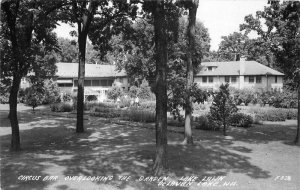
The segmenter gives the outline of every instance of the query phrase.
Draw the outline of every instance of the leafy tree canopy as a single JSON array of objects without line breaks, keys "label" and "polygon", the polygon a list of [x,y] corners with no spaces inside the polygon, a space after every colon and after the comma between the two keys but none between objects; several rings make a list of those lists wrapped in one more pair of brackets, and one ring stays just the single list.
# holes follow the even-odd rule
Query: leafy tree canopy
[{"label": "leafy tree canopy", "polygon": [[299,70],[300,64],[300,2],[296,1],[285,1],[281,3],[276,1],[272,1],[269,7],[265,7],[263,11],[257,11],[255,16],[249,15],[245,17],[245,23],[239,26],[241,30],[246,30],[246,32],[252,31],[256,31],[259,36],[260,43],[269,48],[271,52],[275,55],[276,64],[285,74],[287,84],[292,87],[296,87],[299,83],[300,78],[299,76],[299,72],[294,72]]}]

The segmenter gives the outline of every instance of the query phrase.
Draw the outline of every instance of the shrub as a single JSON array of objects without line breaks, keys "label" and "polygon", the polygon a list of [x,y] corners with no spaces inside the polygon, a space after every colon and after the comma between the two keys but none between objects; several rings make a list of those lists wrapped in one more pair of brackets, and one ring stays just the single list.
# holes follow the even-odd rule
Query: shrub
[{"label": "shrub", "polygon": [[229,85],[228,83],[224,85],[222,84],[220,87],[220,91],[213,95],[213,102],[211,107],[210,108],[210,113],[214,121],[220,125],[223,125],[223,134],[226,135],[226,128],[229,124],[229,118],[233,113],[237,112],[237,108],[229,94],[229,88],[228,90]]},{"label": "shrub", "polygon": [[111,99],[116,100],[116,99],[121,97],[123,94],[123,89],[121,87],[114,84],[113,87],[110,88],[107,93],[108,98]]},{"label": "shrub", "polygon": [[112,108],[111,108],[95,107],[94,112],[92,112],[92,115],[100,117],[109,118],[117,118],[121,116],[121,110],[116,109]]},{"label": "shrub", "polygon": [[34,112],[34,110],[37,106],[42,104],[44,96],[44,92],[43,88],[39,85],[32,85],[31,88],[30,86],[26,92],[25,100],[25,104],[26,104],[32,107]]},{"label": "shrub", "polygon": [[298,113],[297,109],[293,109],[277,108],[267,107],[269,108],[263,108],[265,107],[259,108],[252,107],[244,111],[249,113],[254,114],[256,119],[262,121],[284,121],[287,119],[297,119],[297,113]]},{"label": "shrub", "polygon": [[112,102],[85,102],[84,105],[84,110],[89,111],[94,111],[96,108],[100,109],[111,108],[116,108],[117,106],[118,105]]},{"label": "shrub", "polygon": [[44,98],[42,103],[45,104],[57,103],[61,101],[60,96],[60,90],[56,82],[55,82],[52,79],[44,81],[44,87],[43,85],[44,91]]},{"label": "shrub", "polygon": [[131,99],[127,97],[121,97],[120,102],[119,104],[120,108],[130,107],[131,105]]},{"label": "shrub", "polygon": [[87,95],[86,101],[90,101],[88,102],[93,101],[97,101],[97,96],[93,95],[89,95],[88,97]]},{"label": "shrub", "polygon": [[253,125],[253,118],[249,115],[242,113],[235,113],[231,115],[229,119],[229,123],[234,126],[241,127],[242,127],[246,128],[251,126],[252,123]]},{"label": "shrub", "polygon": [[73,99],[72,95],[69,93],[64,93],[63,96],[63,102],[71,102]]},{"label": "shrub", "polygon": [[51,104],[50,107],[51,111],[56,112],[69,112],[73,111],[73,106],[69,103],[61,102],[63,103],[59,103]]},{"label": "shrub", "polygon": [[242,89],[230,88],[230,93],[233,98],[233,99],[235,103],[235,104],[240,105],[243,103],[246,105],[247,105],[253,100],[257,101],[257,96],[256,98],[255,93],[253,89]]},{"label": "shrub", "polygon": [[26,95],[26,89],[22,88],[20,88],[18,94],[18,102],[21,103],[25,103]]},{"label": "shrub", "polygon": [[5,104],[9,102],[10,89],[10,85],[12,85],[7,81],[1,80],[0,83],[0,102],[1,104]]},{"label": "shrub", "polygon": [[209,115],[204,115],[196,117],[195,119],[196,125],[195,124],[195,129],[208,130],[218,130],[220,129],[220,125],[219,125],[215,122],[213,120],[211,116],[211,115],[207,114]]},{"label": "shrub", "polygon": [[296,109],[288,109],[286,110],[287,118],[288,119],[297,119],[298,110]]},{"label": "shrub", "polygon": [[154,101],[144,101],[146,102],[142,102],[141,101],[140,106],[141,109],[150,110],[154,111],[156,108],[156,102]]},{"label": "shrub", "polygon": [[155,122],[155,113],[154,111],[150,111],[132,107],[128,110],[124,110],[122,114],[123,119],[130,120],[128,121],[141,122],[147,122],[145,123],[151,122]]},{"label": "shrub", "polygon": [[136,86],[131,86],[129,90],[129,92],[128,92],[130,97],[133,98],[137,97],[140,92],[140,89]]},{"label": "shrub", "polygon": [[152,98],[151,97],[151,93],[152,95],[151,89],[148,82],[146,82],[148,81],[144,79],[142,82],[141,86],[140,84],[139,93],[137,95],[139,98],[144,99],[144,100]]}]

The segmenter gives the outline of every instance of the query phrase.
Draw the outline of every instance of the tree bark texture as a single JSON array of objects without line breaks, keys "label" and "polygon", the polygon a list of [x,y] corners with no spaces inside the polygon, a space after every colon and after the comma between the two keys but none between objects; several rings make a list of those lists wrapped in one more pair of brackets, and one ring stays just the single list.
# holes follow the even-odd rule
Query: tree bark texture
[{"label": "tree bark texture", "polygon": [[[78,25],[78,35],[79,51],[79,55],[78,76],[78,82],[77,103],[77,115],[76,132],[79,133],[83,133],[84,131],[84,90],[85,68],[85,63],[86,45],[87,37],[89,29],[89,27],[93,19],[96,7],[97,2],[92,0],[90,3],[87,11],[77,23]],[[77,8],[77,4],[75,3],[74,5],[76,10]]]},{"label": "tree bark texture", "polygon": [[10,111],[9,116],[10,121],[11,125],[12,132],[11,145],[11,150],[16,151],[20,150],[21,146],[20,145],[20,140],[19,127],[17,113],[17,97],[21,80],[21,77],[17,75],[14,75],[13,77],[13,81],[12,86],[10,91],[9,102]]},{"label": "tree bark texture", "polygon": [[300,85],[298,88],[298,110],[297,125],[297,130],[296,137],[294,143],[299,145],[300,141],[300,134],[299,136],[300,130]]},{"label": "tree bark texture", "polygon": [[156,130],[156,156],[153,169],[154,175],[158,176],[163,174],[163,170],[167,168],[167,88],[166,73],[168,56],[167,49],[166,23],[164,4],[164,1],[157,1],[156,6],[153,11],[154,19],[155,41],[156,75],[156,120],[155,124]]},{"label": "tree bark texture", "polygon": [[[194,78],[193,57],[193,53],[195,50],[195,27],[197,10],[199,2],[199,0],[193,0],[191,5],[189,8],[189,15],[188,19],[189,19],[187,30],[187,40],[188,44],[187,61],[187,72],[186,87],[186,91],[189,92],[191,88],[194,82]],[[185,103],[186,104],[185,113],[185,138],[183,142],[185,144],[193,144],[192,130],[192,126],[191,122],[192,118],[192,103],[191,98],[189,93]]]},{"label": "tree bark texture", "polygon": [[78,83],[77,102],[77,119],[76,132],[79,133],[85,132],[84,131],[84,89],[85,69],[85,59],[86,41],[87,35],[85,35],[82,33],[80,33],[78,38],[79,46],[79,56],[78,75]]}]

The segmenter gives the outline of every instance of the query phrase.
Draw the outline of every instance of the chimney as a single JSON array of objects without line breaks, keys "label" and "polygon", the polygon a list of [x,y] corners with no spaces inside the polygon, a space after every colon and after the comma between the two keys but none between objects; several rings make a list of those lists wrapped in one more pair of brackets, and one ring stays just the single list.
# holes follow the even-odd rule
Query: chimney
[{"label": "chimney", "polygon": [[245,56],[241,56],[240,59],[239,63],[240,69],[240,75],[244,75],[245,71],[245,65],[246,57]]},{"label": "chimney", "polygon": [[245,76],[244,77],[245,73],[245,64],[246,58],[245,56],[241,56],[239,61],[238,61],[240,69],[239,67],[239,76],[240,74],[239,79],[239,89],[243,89],[244,88],[244,84]]}]

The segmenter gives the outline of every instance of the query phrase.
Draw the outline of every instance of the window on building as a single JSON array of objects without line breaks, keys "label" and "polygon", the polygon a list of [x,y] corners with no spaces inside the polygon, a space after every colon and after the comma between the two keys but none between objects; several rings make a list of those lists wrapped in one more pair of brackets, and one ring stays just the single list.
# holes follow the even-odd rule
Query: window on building
[{"label": "window on building", "polygon": [[262,81],[262,77],[260,76],[256,76],[256,83],[261,83]]},{"label": "window on building", "polygon": [[71,83],[58,83],[58,86],[61,87],[72,87],[74,85]]},{"label": "window on building", "polygon": [[112,86],[114,81],[112,80],[108,80],[107,82],[107,86]]},{"label": "window on building", "polygon": [[231,82],[234,83],[238,82],[237,81],[237,77],[236,76],[232,76],[231,78]]},{"label": "window on building", "polygon": [[254,83],[254,76],[249,76],[249,83]]},{"label": "window on building", "polygon": [[213,83],[213,76],[209,76],[209,83]]},{"label": "window on building", "polygon": [[100,81],[98,80],[92,80],[92,86],[100,86]]},{"label": "window on building", "polygon": [[275,76],[275,83],[277,83],[277,76]]},{"label": "window on building", "polygon": [[230,82],[230,77],[229,76],[225,76],[225,82],[228,83]]},{"label": "window on building", "polygon": [[208,77],[204,76],[203,75],[202,80],[203,83],[207,83],[207,78]]},{"label": "window on building", "polygon": [[84,80],[84,86],[91,86],[91,80]]},{"label": "window on building", "polygon": [[107,86],[107,80],[101,80],[101,86]]},{"label": "window on building", "polygon": [[208,71],[212,71],[212,67],[210,65],[208,68]]}]

